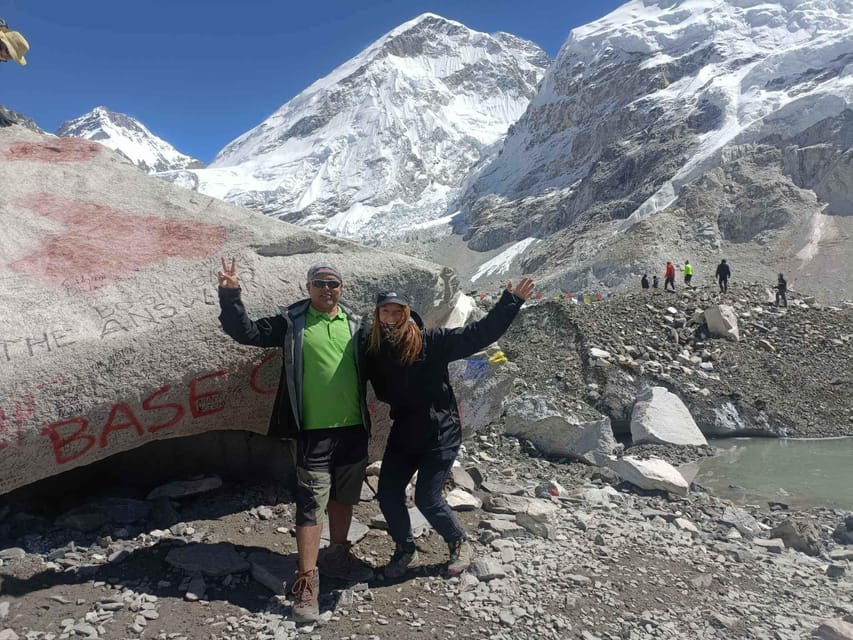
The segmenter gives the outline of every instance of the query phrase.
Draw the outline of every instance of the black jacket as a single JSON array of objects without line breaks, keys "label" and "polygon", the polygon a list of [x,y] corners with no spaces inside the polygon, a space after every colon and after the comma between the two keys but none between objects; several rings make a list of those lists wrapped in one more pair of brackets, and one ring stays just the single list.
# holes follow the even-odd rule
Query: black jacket
[{"label": "black jacket", "polygon": [[[302,348],[306,314],[311,300],[305,299],[280,310],[280,314],[254,321],[249,318],[240,297],[241,289],[219,288],[219,299],[221,311],[219,319],[225,333],[241,344],[263,347],[279,347],[283,349],[283,364],[268,435],[285,438],[295,438],[302,427]],[[361,369],[360,349],[355,348],[359,384],[359,398],[364,427],[369,431],[370,420],[366,402],[366,385]],[[355,340],[359,340],[360,321],[345,305],[339,304],[348,317],[351,333]]]},{"label": "black jacket", "polygon": [[717,268],[715,275],[718,280],[727,280],[730,278],[731,272],[729,265],[726,263],[720,263]]},{"label": "black jacket", "polygon": [[[458,447],[461,442],[461,424],[456,399],[449,381],[448,364],[452,361],[468,357],[494,342],[506,331],[524,302],[521,298],[505,291],[496,305],[483,319],[461,328],[445,329],[425,329],[417,316],[413,314],[421,329],[423,340],[423,351],[412,365],[402,365],[392,345],[384,344],[379,354],[366,352],[363,359],[365,376],[372,384],[378,398],[390,405],[393,423],[387,447],[393,450],[412,452]],[[369,329],[365,326],[364,335],[369,337]]]}]

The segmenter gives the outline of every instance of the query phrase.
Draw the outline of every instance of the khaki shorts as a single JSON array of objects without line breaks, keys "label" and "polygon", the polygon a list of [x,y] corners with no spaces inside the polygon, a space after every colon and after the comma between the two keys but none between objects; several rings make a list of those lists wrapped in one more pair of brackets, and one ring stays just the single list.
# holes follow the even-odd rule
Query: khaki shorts
[{"label": "khaki shorts", "polygon": [[323,523],[329,500],[353,505],[359,502],[367,461],[368,435],[362,424],[353,426],[303,431],[299,433],[296,449],[297,457],[296,526],[309,526]]}]

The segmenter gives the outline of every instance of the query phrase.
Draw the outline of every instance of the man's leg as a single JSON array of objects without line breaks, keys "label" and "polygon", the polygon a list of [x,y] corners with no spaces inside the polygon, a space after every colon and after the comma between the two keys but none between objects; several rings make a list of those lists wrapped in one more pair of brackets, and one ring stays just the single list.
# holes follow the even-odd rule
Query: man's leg
[{"label": "man's leg", "polygon": [[343,580],[357,582],[369,581],[373,578],[373,569],[353,554],[348,538],[352,517],[354,504],[359,502],[367,464],[368,444],[367,432],[362,426],[344,427],[333,430],[333,441],[332,486],[328,507],[330,546],[319,558],[321,574]]},{"label": "man's leg", "polygon": [[317,525],[303,526],[298,525],[295,527],[298,556],[298,569],[300,573],[312,570],[316,567],[321,539],[322,529],[322,524]]},{"label": "man's leg", "polygon": [[351,524],[353,511],[353,505],[340,502],[336,500],[330,499],[328,505],[328,515],[330,534],[330,542],[333,544],[344,544],[347,542],[349,529]]}]

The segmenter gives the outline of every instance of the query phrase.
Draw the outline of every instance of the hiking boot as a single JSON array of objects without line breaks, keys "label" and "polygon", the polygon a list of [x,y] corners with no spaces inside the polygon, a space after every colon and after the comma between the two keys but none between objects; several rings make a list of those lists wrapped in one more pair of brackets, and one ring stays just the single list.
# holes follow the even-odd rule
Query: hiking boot
[{"label": "hiking boot", "polygon": [[397,545],[394,553],[383,571],[385,579],[396,579],[402,577],[406,572],[408,568],[418,561],[417,547],[413,544],[411,545]]},{"label": "hiking boot", "polygon": [[297,624],[306,624],[318,621],[320,617],[318,600],[319,592],[319,572],[316,568],[306,572],[296,572],[296,578],[291,591],[294,597],[294,603],[292,607],[292,617]]},{"label": "hiking boot", "polygon": [[446,572],[448,577],[457,576],[466,571],[472,560],[473,556],[473,552],[468,542],[464,539],[459,539],[448,544],[450,557]]},{"label": "hiking boot", "polygon": [[353,554],[350,543],[331,544],[322,556],[319,565],[320,571],[327,576],[338,579],[353,582],[364,582],[373,579],[374,573],[371,567]]}]

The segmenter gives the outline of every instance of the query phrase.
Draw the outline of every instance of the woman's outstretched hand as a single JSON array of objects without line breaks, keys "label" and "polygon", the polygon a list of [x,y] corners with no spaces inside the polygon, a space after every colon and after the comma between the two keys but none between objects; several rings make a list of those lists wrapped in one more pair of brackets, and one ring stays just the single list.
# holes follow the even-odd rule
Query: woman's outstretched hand
[{"label": "woman's outstretched hand", "polygon": [[507,283],[506,290],[511,293],[527,301],[532,294],[535,286],[534,281],[528,277],[523,277],[516,287],[514,289],[511,281]]},{"label": "woman's outstretched hand", "polygon": [[222,269],[218,275],[218,283],[220,288],[239,288],[240,286],[237,275],[237,267],[236,258],[232,258],[230,270],[226,265],[225,257],[221,257]]}]

